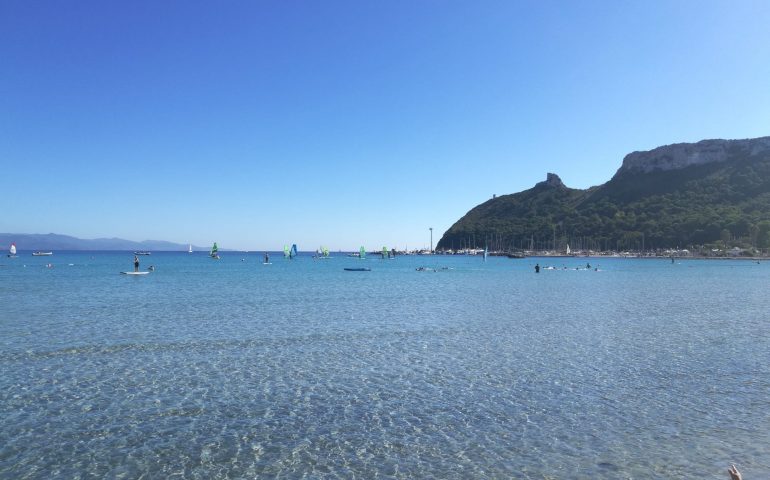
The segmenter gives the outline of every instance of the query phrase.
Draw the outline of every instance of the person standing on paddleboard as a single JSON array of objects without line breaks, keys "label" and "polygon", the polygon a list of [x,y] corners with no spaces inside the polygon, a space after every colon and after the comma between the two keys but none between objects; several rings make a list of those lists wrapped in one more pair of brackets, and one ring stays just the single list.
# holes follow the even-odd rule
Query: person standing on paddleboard
[{"label": "person standing on paddleboard", "polygon": [[137,255],[135,255],[134,260],[134,272],[138,272],[139,270],[139,260]]}]

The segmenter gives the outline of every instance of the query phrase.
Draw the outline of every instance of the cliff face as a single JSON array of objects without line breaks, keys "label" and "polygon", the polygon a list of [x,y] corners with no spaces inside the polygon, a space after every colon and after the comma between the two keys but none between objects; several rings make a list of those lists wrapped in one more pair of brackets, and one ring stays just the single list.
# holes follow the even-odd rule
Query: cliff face
[{"label": "cliff face", "polygon": [[525,191],[491,199],[473,208],[445,232],[437,245],[438,250],[485,246],[498,249],[526,248],[563,249],[567,243],[595,250],[649,248],[663,248],[724,242],[726,238],[741,246],[770,247],[770,137],[741,140],[705,140],[697,143],[668,145],[644,152],[634,152],[626,156],[621,167],[609,182],[584,190],[567,188],[556,174],[549,173],[546,180]]},{"label": "cliff face", "polygon": [[655,171],[665,171],[681,169],[693,166],[724,162],[736,157],[756,156],[770,152],[770,137],[763,137],[754,139],[734,140],[705,140],[695,143],[683,143],[664,146],[647,151],[639,151],[628,154],[624,159],[622,165],[616,174],[616,176],[626,173],[649,173]]},{"label": "cliff face", "polygon": [[558,175],[554,173],[547,173],[547,177],[545,181],[537,183],[534,188],[552,187],[550,188],[566,188],[565,184],[562,181]]}]

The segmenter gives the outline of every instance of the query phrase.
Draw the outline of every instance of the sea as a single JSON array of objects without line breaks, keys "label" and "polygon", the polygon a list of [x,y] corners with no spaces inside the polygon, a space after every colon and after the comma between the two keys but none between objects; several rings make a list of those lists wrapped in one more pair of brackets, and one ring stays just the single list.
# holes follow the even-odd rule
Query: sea
[{"label": "sea", "polygon": [[548,257],[517,259],[475,256],[413,256],[353,258],[337,252],[322,260],[305,253],[291,260],[271,252],[271,264],[263,265],[263,252],[224,252],[214,261],[204,252],[156,252],[140,258],[140,270],[155,266],[149,276],[120,275],[133,269],[133,252],[57,252],[47,258],[20,251],[17,258],[0,257],[0,478],[7,479],[238,479],[245,478],[318,479],[649,479],[724,479],[733,462],[748,480],[770,477],[770,261]]}]

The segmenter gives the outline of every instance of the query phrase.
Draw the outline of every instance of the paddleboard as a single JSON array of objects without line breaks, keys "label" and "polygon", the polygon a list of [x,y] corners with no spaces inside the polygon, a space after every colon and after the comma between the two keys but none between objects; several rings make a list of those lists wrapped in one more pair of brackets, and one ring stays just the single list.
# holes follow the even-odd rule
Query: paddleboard
[{"label": "paddleboard", "polygon": [[369,268],[344,268],[345,271],[371,271],[371,269]]},{"label": "paddleboard", "polygon": [[121,274],[130,275],[146,275],[150,273],[151,272],[120,272]]},{"label": "paddleboard", "polygon": [[263,262],[263,265],[272,265],[272,263],[270,262]]}]

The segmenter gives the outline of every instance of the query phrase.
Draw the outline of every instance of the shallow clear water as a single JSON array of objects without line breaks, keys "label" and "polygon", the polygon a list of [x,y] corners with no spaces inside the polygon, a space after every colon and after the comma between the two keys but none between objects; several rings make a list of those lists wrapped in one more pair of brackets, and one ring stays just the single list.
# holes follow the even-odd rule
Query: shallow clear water
[{"label": "shallow clear water", "polygon": [[[272,254],[272,265],[262,265],[262,255],[225,252],[221,261],[210,260],[205,253],[157,253],[140,259],[144,268],[153,263],[157,271],[140,278],[117,274],[133,268],[131,253],[57,252],[51,257],[0,258],[0,478],[396,478],[725,478],[728,463],[735,462],[748,480],[770,475],[770,291],[770,262],[728,261],[592,259],[511,259],[471,257],[400,257],[395,260],[299,257],[291,262]],[[534,274],[534,262],[559,268]],[[372,272],[345,272],[342,268],[364,266]],[[601,270],[574,270],[588,262]],[[418,273],[414,268],[425,265],[439,270]]]}]

